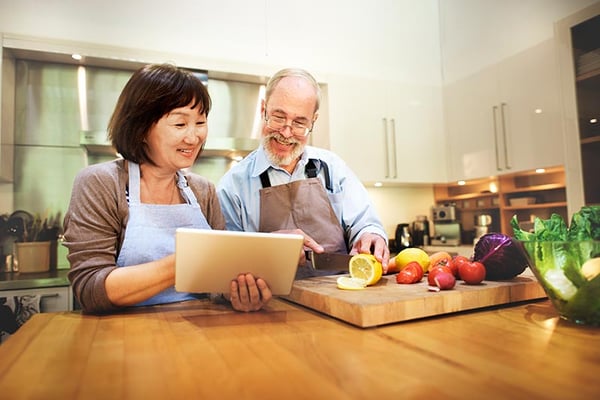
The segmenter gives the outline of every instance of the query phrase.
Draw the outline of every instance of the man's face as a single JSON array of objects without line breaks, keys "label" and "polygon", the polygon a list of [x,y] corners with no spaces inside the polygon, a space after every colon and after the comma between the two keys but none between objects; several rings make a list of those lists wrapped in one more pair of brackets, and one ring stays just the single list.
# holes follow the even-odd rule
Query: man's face
[{"label": "man's face", "polygon": [[[305,79],[298,77],[286,77],[279,82],[272,93],[267,104],[263,102],[262,113],[269,120],[269,124],[263,122],[262,141],[267,154],[271,162],[292,171],[301,155],[308,140],[308,135],[304,134],[302,127],[311,128],[318,115],[315,111],[316,103],[316,94],[314,89]],[[283,128],[275,129],[271,128],[267,125],[278,126],[284,124]]]}]

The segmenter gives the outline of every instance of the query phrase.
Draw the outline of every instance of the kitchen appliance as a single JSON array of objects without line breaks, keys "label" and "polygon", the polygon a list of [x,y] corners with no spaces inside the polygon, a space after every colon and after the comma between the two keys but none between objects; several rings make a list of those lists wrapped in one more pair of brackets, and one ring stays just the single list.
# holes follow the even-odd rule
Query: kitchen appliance
[{"label": "kitchen appliance", "polygon": [[485,234],[489,233],[491,224],[492,224],[492,219],[491,215],[485,214],[475,215],[474,228],[474,244]]},{"label": "kitchen appliance", "polygon": [[454,204],[446,204],[441,206],[433,206],[432,211],[434,227],[434,234],[431,240],[431,246],[442,245],[457,246],[461,244],[461,224],[457,221],[456,208]]},{"label": "kitchen appliance", "polygon": [[399,252],[406,248],[412,247],[413,243],[412,238],[410,232],[409,223],[402,223],[397,225],[395,234],[396,252]]},{"label": "kitchen appliance", "polygon": [[439,206],[433,206],[432,210],[433,222],[452,222],[456,221],[456,206],[453,204],[446,204]]},{"label": "kitchen appliance", "polygon": [[413,223],[412,231],[413,243],[414,246],[424,246],[429,245],[430,239],[430,235],[429,222],[426,215],[419,215]]}]

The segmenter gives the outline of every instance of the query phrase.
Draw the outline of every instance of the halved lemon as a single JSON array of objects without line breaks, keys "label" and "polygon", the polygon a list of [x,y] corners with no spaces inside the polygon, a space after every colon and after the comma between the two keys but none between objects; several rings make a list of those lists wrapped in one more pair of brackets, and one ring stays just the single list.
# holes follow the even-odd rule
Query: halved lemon
[{"label": "halved lemon", "polygon": [[339,289],[350,290],[361,290],[366,288],[366,281],[362,279],[345,276],[340,276],[337,280],[337,286]]},{"label": "halved lemon", "polygon": [[354,278],[363,279],[366,283],[366,285],[372,285],[376,283],[381,279],[383,271],[382,265],[372,254],[356,254],[349,260],[349,272],[351,277]]}]

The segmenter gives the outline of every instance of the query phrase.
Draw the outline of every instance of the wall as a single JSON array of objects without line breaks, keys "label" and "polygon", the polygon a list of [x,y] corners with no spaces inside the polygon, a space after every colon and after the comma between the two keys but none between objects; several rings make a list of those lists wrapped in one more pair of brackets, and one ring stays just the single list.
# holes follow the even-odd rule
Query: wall
[{"label": "wall", "polygon": [[431,213],[430,208],[434,203],[434,198],[432,190],[429,186],[408,186],[406,187],[391,187],[367,188],[369,194],[382,221],[389,238],[394,238],[395,234],[396,225],[400,223],[410,223],[414,221],[417,215],[426,215],[431,222]]}]

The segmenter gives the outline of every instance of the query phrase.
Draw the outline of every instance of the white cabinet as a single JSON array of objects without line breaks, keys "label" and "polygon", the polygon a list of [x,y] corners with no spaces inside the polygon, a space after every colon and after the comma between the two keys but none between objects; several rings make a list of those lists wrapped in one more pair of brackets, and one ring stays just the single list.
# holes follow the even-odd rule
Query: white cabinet
[{"label": "white cabinet", "polygon": [[469,179],[514,172],[540,167],[562,165],[564,161],[562,150],[562,134],[557,69],[553,41],[548,40],[482,71],[448,85],[444,92],[444,103],[447,134],[450,148],[449,157],[450,179]]},{"label": "white cabinet", "polygon": [[34,288],[13,290],[6,290],[0,291],[0,297],[5,297],[31,295],[38,295],[40,298],[40,312],[52,312],[73,311],[73,298],[71,286],[59,286],[57,287]]},{"label": "white cabinet", "polygon": [[381,182],[394,184],[405,183],[429,183],[446,181],[445,168],[445,145],[442,121],[442,109],[441,88],[433,86],[400,84],[396,82],[356,79],[336,80],[329,83],[331,148],[342,157],[365,183]]},{"label": "white cabinet", "polygon": [[366,183],[384,180],[389,178],[390,161],[388,143],[386,134],[389,124],[386,113],[386,106],[383,89],[384,85],[380,82],[349,78],[345,79],[335,78],[328,83],[330,134],[330,149],[338,154],[358,176],[361,181]]}]

